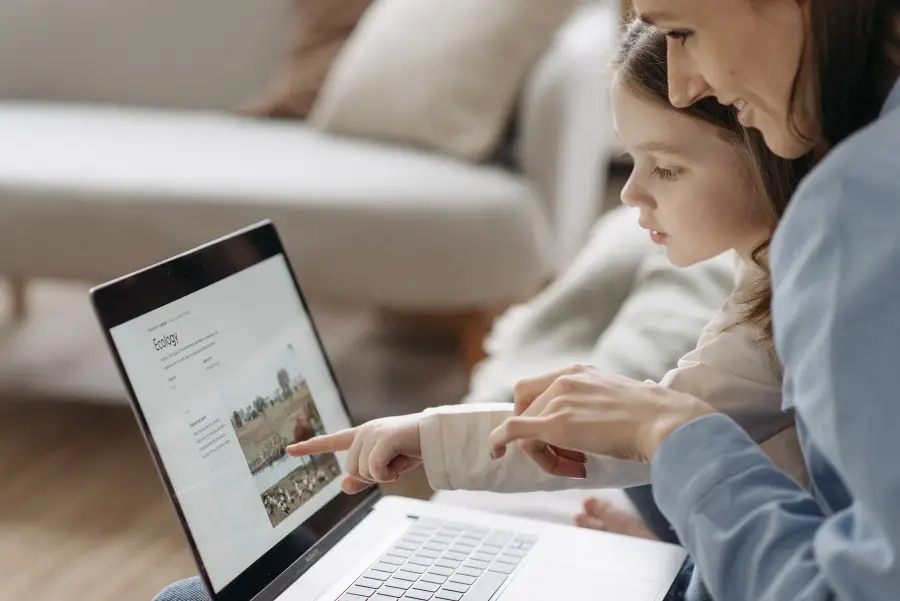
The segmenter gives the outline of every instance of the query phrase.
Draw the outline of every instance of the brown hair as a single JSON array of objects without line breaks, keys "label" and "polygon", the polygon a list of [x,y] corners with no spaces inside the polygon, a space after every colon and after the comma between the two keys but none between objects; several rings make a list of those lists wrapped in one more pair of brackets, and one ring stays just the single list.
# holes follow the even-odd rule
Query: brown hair
[{"label": "brown hair", "polygon": [[876,119],[898,74],[898,62],[900,58],[900,0],[817,0],[811,3],[811,37],[809,45],[805,43],[800,65],[806,64],[806,54],[810,51],[814,80],[811,90],[814,94],[813,105],[818,123],[814,134],[804,136],[797,124],[798,107],[801,103],[799,85],[803,68],[798,66],[791,92],[791,104],[790,125],[796,134],[813,145],[816,158],[820,159],[833,147],[850,135]]},{"label": "brown hair", "polygon": [[[669,103],[666,61],[667,51],[665,35],[650,25],[640,21],[632,21],[624,30],[616,57],[613,62],[621,81],[632,93],[652,103],[703,121],[717,127],[722,138],[736,146],[747,158],[747,175],[766,202],[772,233],[786,209],[791,196],[800,180],[810,168],[810,159],[787,160],[777,156],[769,150],[760,134],[754,130],[746,130],[740,125],[734,107],[721,105],[713,98],[704,98],[685,108],[675,108]],[[745,308],[740,322],[753,325],[760,333],[759,342],[770,343],[772,339],[771,306],[771,286],[765,254],[769,245],[768,239],[752,251],[752,258],[766,275],[752,287],[744,291],[738,300]]]}]

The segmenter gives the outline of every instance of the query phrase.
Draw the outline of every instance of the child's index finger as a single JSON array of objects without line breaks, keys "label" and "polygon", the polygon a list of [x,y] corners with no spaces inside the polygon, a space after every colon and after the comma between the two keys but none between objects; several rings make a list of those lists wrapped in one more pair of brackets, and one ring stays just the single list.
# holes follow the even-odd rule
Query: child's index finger
[{"label": "child's index finger", "polygon": [[286,447],[287,454],[293,456],[303,456],[322,453],[346,451],[350,448],[354,440],[356,432],[356,428],[350,428],[333,433],[321,435],[302,442],[295,443]]}]

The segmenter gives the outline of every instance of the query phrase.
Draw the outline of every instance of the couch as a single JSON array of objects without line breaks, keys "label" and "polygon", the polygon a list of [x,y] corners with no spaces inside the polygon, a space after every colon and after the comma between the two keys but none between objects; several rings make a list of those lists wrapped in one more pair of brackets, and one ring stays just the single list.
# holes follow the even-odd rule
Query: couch
[{"label": "couch", "polygon": [[97,282],[126,273],[265,217],[275,221],[308,296],[403,312],[474,315],[529,297],[573,257],[598,213],[613,136],[603,69],[615,41],[619,4],[588,2],[568,23],[528,77],[519,102],[516,153],[520,169],[469,163],[415,149],[324,135],[300,121],[274,121],[241,117],[234,110],[264,87],[279,60],[291,12],[291,1],[195,0],[15,0],[0,7],[0,247],[0,274],[13,282],[14,304],[20,316],[26,307],[23,283],[32,278],[63,278]]}]

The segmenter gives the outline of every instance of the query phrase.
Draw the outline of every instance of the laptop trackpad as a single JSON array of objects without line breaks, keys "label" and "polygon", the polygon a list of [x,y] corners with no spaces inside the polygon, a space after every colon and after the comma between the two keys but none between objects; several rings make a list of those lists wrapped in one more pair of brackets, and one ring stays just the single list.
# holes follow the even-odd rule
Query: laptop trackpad
[{"label": "laptop trackpad", "polygon": [[595,554],[591,557],[574,558],[560,545],[537,545],[523,567],[510,583],[499,598],[504,601],[523,601],[557,599],[614,599],[618,601],[655,601],[662,598],[669,587],[658,580],[640,578],[615,572],[614,558],[604,558]]}]

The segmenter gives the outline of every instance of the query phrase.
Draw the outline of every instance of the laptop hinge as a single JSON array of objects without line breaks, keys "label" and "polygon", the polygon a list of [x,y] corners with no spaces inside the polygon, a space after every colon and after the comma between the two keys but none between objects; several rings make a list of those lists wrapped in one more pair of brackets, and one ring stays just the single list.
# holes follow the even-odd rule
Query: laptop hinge
[{"label": "laptop hinge", "polygon": [[381,497],[380,492],[372,492],[365,501],[355,508],[299,558],[287,568],[250,601],[272,601],[282,594],[340,541],[344,538],[364,519],[373,511],[376,503]]}]

